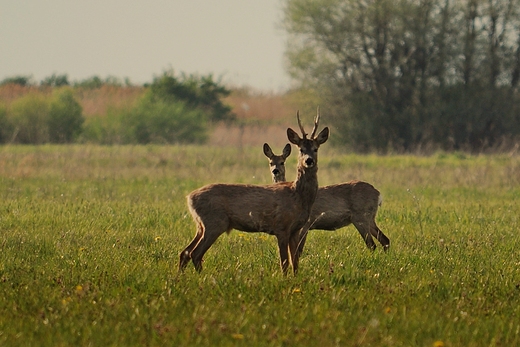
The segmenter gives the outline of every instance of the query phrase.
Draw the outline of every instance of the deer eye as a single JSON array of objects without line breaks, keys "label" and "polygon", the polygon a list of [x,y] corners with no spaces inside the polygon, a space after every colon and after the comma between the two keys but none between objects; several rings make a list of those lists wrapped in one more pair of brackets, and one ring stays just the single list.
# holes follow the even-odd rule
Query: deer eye
[{"label": "deer eye", "polygon": [[284,162],[281,162],[280,165],[283,166],[284,166]]}]

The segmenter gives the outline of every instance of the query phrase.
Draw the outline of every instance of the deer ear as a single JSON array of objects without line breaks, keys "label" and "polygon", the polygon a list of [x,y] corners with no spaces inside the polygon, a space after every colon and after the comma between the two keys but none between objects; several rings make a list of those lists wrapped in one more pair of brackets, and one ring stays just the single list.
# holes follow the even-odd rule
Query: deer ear
[{"label": "deer ear", "polygon": [[286,144],[283,150],[282,155],[285,159],[286,158],[291,154],[291,146],[290,144]]},{"label": "deer ear", "polygon": [[274,155],[271,148],[270,147],[267,143],[264,143],[263,147],[263,151],[266,157],[270,158]]},{"label": "deer ear", "polygon": [[316,140],[318,143],[320,145],[326,142],[329,136],[329,128],[327,127],[325,127],[318,135],[316,138]]},{"label": "deer ear", "polygon": [[295,131],[290,128],[288,128],[287,131],[288,140],[292,143],[298,146],[299,146],[300,143],[302,139],[299,136]]}]

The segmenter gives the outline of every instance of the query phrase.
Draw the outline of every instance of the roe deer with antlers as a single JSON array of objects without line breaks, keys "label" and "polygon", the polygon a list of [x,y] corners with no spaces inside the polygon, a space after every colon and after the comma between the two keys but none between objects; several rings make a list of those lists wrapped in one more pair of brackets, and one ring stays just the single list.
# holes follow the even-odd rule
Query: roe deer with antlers
[{"label": "roe deer with antlers", "polygon": [[[376,246],[372,238],[372,236],[378,240],[386,251],[390,245],[390,241],[377,226],[375,219],[378,208],[381,204],[382,200],[379,191],[370,184],[362,181],[352,181],[318,188],[317,198],[314,203],[307,227],[302,231],[300,247],[302,251],[308,229],[335,230],[351,224],[353,224],[360,233],[368,248],[374,250]],[[287,152],[287,144],[282,155],[275,155],[269,146],[266,142],[263,147],[264,153],[268,158],[273,182],[285,182],[285,162],[290,153],[290,145]]]},{"label": "roe deer with antlers", "polygon": [[306,134],[297,113],[298,124],[302,133],[302,138],[291,128],[287,128],[287,135],[290,142],[298,146],[299,150],[296,181],[262,186],[239,184],[211,184],[195,190],[187,196],[188,206],[197,227],[196,235],[189,245],[180,253],[179,270],[183,270],[191,259],[195,267],[199,272],[202,268],[202,258],[206,252],[221,234],[235,229],[247,232],[263,232],[277,236],[282,271],[286,275],[290,262],[296,274],[298,267],[299,254],[298,250],[299,232],[307,221],[318,190],[317,170],[318,156],[318,148],[328,139],[329,131],[327,126],[315,137],[319,122],[319,110],[309,139]]}]

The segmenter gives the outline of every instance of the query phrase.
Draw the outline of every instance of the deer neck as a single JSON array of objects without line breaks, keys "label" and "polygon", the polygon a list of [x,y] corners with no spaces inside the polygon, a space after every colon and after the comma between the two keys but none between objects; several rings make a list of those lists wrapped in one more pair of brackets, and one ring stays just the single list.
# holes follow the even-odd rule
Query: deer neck
[{"label": "deer neck", "polygon": [[297,175],[296,179],[293,184],[296,192],[301,198],[305,209],[311,209],[317,194],[318,188],[317,170],[317,166],[313,166],[312,168],[306,168],[300,165],[297,170]]}]

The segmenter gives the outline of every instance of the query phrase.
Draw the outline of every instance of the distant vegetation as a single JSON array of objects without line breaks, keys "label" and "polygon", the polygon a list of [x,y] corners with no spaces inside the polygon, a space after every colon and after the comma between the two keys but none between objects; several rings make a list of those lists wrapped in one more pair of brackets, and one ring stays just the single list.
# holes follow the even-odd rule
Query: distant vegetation
[{"label": "distant vegetation", "polygon": [[12,142],[27,144],[58,143],[69,143],[74,141],[81,132],[84,121],[81,107],[74,97],[71,89],[55,89],[48,97],[42,94],[31,92],[19,98],[12,103],[9,108],[4,107],[0,107],[0,142]]},{"label": "distant vegetation", "polygon": [[342,0],[284,0],[285,28],[290,36],[287,52],[292,77],[308,88],[314,88],[337,131],[332,133],[337,142],[359,151],[412,151],[427,147],[449,150],[462,150],[477,151],[514,147],[520,140],[520,4],[520,0],[501,0],[487,1],[405,0],[401,1],[383,0],[356,1]]},{"label": "distant vegetation", "polygon": [[[231,111],[231,107],[223,103],[222,99],[230,94],[229,90],[213,79],[212,75],[205,76],[185,75],[175,76],[173,71],[168,71],[155,78],[151,84],[140,87],[132,86],[129,80],[122,81],[113,77],[102,79],[96,76],[71,84],[67,76],[54,74],[44,79],[37,85],[30,76],[18,76],[7,78],[0,83],[0,143],[16,143],[29,144],[87,142],[103,144],[160,143],[202,143],[207,140],[209,127],[212,122],[235,120],[235,114]],[[109,88],[120,90],[127,88],[139,91],[132,93],[132,100],[122,106],[108,105],[104,113],[85,118],[79,98],[88,103],[88,96],[95,91]],[[101,102],[103,92],[96,95]]]},{"label": "distant vegetation", "polygon": [[[353,1],[341,0],[283,0],[284,27],[289,36],[286,54],[291,78],[300,85],[284,94],[250,97],[247,89],[225,87],[211,76],[178,74],[166,70],[149,84],[137,86],[127,79],[93,76],[81,81],[70,81],[66,74],[54,74],[38,82],[30,76],[11,76],[0,82],[0,143],[26,143],[71,142],[109,144],[178,143],[205,143],[220,129],[227,139],[233,129],[240,143],[258,133],[262,138],[279,138],[279,130],[298,109],[306,117],[310,117],[319,105],[331,129],[331,145],[355,152],[432,153],[438,151],[494,152],[517,151],[520,145],[520,0],[477,1],[413,0],[394,1],[386,0]],[[270,137],[258,125],[278,127]],[[66,107],[73,107],[65,117]]]}]

